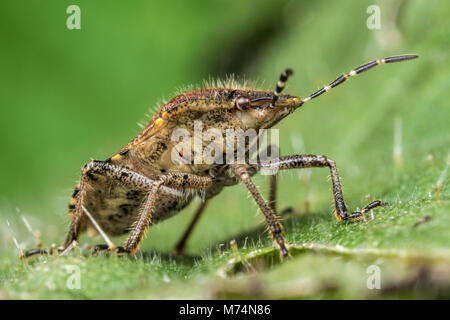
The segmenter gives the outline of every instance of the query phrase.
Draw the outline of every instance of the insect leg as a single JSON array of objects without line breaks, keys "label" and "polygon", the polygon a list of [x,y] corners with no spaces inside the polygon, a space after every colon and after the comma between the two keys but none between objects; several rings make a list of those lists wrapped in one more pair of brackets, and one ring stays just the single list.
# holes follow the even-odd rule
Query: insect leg
[{"label": "insect leg", "polygon": [[[87,164],[82,168],[80,184],[77,186],[73,195],[69,206],[71,214],[71,222],[67,236],[64,245],[57,248],[60,253],[72,244],[72,242],[78,240],[82,228],[83,218],[83,207],[85,200],[88,181],[92,175],[96,174],[111,177],[118,180],[122,183],[144,191],[150,191],[154,181],[129,169],[120,167],[107,162],[93,160]],[[160,192],[168,196],[179,197],[183,197],[184,194],[180,191],[169,187],[162,186]],[[37,254],[52,254],[53,250],[38,250],[34,249],[26,252],[24,256],[27,257]],[[97,251],[101,250],[105,246],[101,245]]]},{"label": "insect leg", "polygon": [[[271,144],[264,149],[260,151],[257,158],[250,159],[255,163],[260,162],[258,161],[270,159],[274,157],[278,157],[279,153],[279,149],[277,145]],[[269,190],[269,199],[268,203],[271,208],[274,212],[277,212],[276,208],[277,188],[277,173],[270,175]],[[257,166],[251,166],[247,170],[252,170],[256,173],[260,168]],[[272,154],[275,152],[277,154]],[[252,176],[252,173],[249,174]]]},{"label": "insect leg", "polygon": [[[71,215],[71,221],[64,245],[58,247],[56,251],[60,252],[64,251],[73,241],[77,241],[79,236],[79,230],[81,229],[81,225],[83,213],[81,206],[83,204],[86,193],[85,187],[86,183],[86,175],[82,170],[82,175],[80,183],[77,187],[74,195],[71,200],[71,205],[70,203],[69,208]],[[32,249],[25,252],[24,257],[27,258],[34,255],[39,254],[48,254],[52,255],[54,250],[50,249],[48,250],[42,249]],[[76,202],[75,206],[72,202]]]},{"label": "insect leg", "polygon": [[34,255],[45,255],[50,254],[50,251],[46,250],[47,249],[43,249],[35,248],[37,249],[32,249],[25,252],[23,257],[26,258],[30,257]]},{"label": "insect leg", "polygon": [[[86,195],[86,188],[88,177],[89,170],[88,172],[83,166],[80,183],[75,190],[73,198],[71,199],[71,203],[75,198],[75,208],[73,208],[73,212],[71,215],[71,222],[67,236],[64,244],[61,249],[63,250],[67,248],[73,241],[78,241],[79,236],[82,224],[83,211],[82,206],[84,203]],[[69,205],[69,209],[72,210],[71,205]]]},{"label": "insect leg", "polygon": [[349,220],[361,217],[366,212],[377,207],[388,205],[378,200],[377,200],[370,203],[360,211],[354,212],[350,214],[347,213],[347,209],[344,201],[338,173],[335,162],[322,155],[294,155],[281,157],[277,161],[273,161],[270,163],[260,163],[260,169],[277,169],[282,170],[300,168],[323,167],[329,167],[332,181],[333,194],[335,205],[335,214],[338,220]]},{"label": "insect leg", "polygon": [[204,211],[207,205],[208,201],[209,200],[204,200],[206,201],[202,201],[200,205],[197,209],[188,227],[185,231],[183,235],[180,239],[175,246],[173,250],[173,253],[177,255],[182,255],[184,252],[186,245],[187,241],[200,217]]},{"label": "insect leg", "polygon": [[328,85],[318,90],[300,101],[299,106],[319,96],[333,88],[343,83],[353,76],[357,75],[377,66],[382,64],[386,64],[400,62],[415,59],[419,56],[411,54],[404,55],[392,56],[381,59],[373,60],[369,62],[359,66],[353,69],[347,74],[343,74],[337,78]]},{"label": "insect leg", "polygon": [[[123,183],[142,190],[151,190],[154,181],[131,170],[114,165],[107,162],[93,160],[87,164],[82,168],[81,179],[79,187],[76,189],[74,194],[76,201],[75,207],[70,226],[63,249],[67,248],[74,240],[78,240],[83,220],[83,205],[85,205],[86,189],[89,180],[92,175],[96,174],[104,176],[108,176],[118,180]],[[109,249],[114,249],[109,246],[108,246]]]},{"label": "insect leg", "polygon": [[250,175],[247,169],[244,165],[234,164],[230,166],[234,173],[245,185],[249,191],[253,198],[256,203],[262,212],[269,227],[270,233],[272,238],[274,242],[278,248],[282,257],[286,257],[289,255],[287,250],[285,241],[282,235],[284,231],[283,227],[279,220],[278,216],[276,214],[272,209],[265,201],[251,180]]},{"label": "insect leg", "polygon": [[277,199],[278,179],[278,173],[277,173],[270,175],[269,194],[269,199],[268,203],[271,208],[273,211],[281,216],[283,216],[287,214],[290,214],[294,212],[294,208],[290,206],[284,208],[278,212],[277,209]]},{"label": "insect leg", "polygon": [[158,191],[160,187],[164,180],[160,180],[154,182],[150,191],[145,200],[143,205],[140,210],[138,219],[133,225],[131,234],[127,240],[124,248],[118,248],[117,252],[119,253],[126,252],[132,255],[136,252],[145,233],[151,222],[151,215],[157,196]]},{"label": "insect leg", "polygon": [[138,249],[143,237],[151,222],[151,215],[155,202],[157,198],[159,189],[164,185],[169,185],[175,187],[189,189],[204,189],[209,187],[212,181],[211,178],[199,176],[193,174],[181,173],[169,173],[171,174],[164,175],[154,182],[141,210],[138,219],[133,225],[131,234],[125,242],[125,247],[118,247],[116,251],[119,253],[126,253],[133,255]]},{"label": "insect leg", "polygon": [[95,246],[92,252],[92,255],[96,255],[98,252],[103,251],[110,251],[110,247],[106,244],[100,244]]}]

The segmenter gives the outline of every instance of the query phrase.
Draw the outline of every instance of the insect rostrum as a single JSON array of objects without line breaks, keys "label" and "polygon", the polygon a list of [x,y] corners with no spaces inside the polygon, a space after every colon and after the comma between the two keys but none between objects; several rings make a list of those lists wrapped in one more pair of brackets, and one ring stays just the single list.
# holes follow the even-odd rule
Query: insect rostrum
[{"label": "insect rostrum", "polygon": [[[224,135],[227,130],[268,129],[303,105],[352,77],[379,65],[415,59],[417,55],[401,55],[368,62],[337,78],[328,85],[304,98],[281,94],[286,82],[293,73],[289,68],[282,73],[273,92],[255,90],[232,84],[190,91],[178,95],[165,104],[138,136],[131,141],[115,155],[104,161],[93,160],[82,168],[81,177],[69,203],[71,222],[65,243],[57,250],[66,250],[84,231],[95,231],[94,224],[88,218],[89,213],[106,234],[113,236],[130,233],[122,248],[111,245],[99,245],[94,249],[94,253],[100,250],[114,250],[118,253],[135,254],[148,227],[181,211],[196,196],[202,197],[203,201],[187,230],[175,248],[176,253],[182,253],[189,235],[209,201],[224,188],[241,182],[245,185],[264,216],[274,243],[283,257],[289,256],[288,247],[283,236],[283,227],[276,212],[275,199],[276,176],[271,181],[270,203],[266,202],[252,181],[252,176],[262,169],[281,170],[301,168],[326,167],[330,170],[336,218],[340,220],[350,220],[359,218],[370,210],[386,204],[378,200],[370,203],[360,211],[349,213],[345,205],[335,162],[323,155],[301,155],[281,156],[269,162],[241,163],[234,161],[222,163],[175,163],[172,156],[177,144],[171,137],[174,130],[181,129],[194,133],[194,123],[200,121],[205,130],[214,128]],[[27,252],[25,256],[41,253],[51,253],[52,250],[35,249]],[[250,160],[249,150],[256,141],[249,141],[245,147],[245,159]],[[213,140],[212,144],[220,142]]]}]

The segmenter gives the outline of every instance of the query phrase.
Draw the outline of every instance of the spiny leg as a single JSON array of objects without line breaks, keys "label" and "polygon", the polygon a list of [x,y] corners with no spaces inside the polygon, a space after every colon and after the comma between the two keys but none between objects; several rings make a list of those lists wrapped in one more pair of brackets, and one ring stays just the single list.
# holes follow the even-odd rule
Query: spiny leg
[{"label": "spiny leg", "polygon": [[277,212],[277,207],[276,203],[277,197],[277,173],[270,175],[269,195],[269,205],[273,212]]},{"label": "spiny leg", "polygon": [[95,246],[92,252],[92,255],[96,255],[98,252],[103,251],[110,251],[111,249],[109,245],[105,244],[99,244]]},{"label": "spiny leg", "polygon": [[151,216],[157,196],[158,191],[160,187],[163,182],[162,178],[161,180],[153,182],[152,188],[146,198],[142,207],[141,207],[138,220],[133,224],[131,235],[129,236],[123,249],[122,248],[117,250],[118,253],[126,252],[132,255],[136,252],[145,233],[151,222]]},{"label": "spiny leg", "polygon": [[188,226],[183,235],[180,239],[175,246],[173,250],[173,253],[177,255],[181,255],[184,253],[187,241],[200,217],[204,211],[207,205],[208,201],[209,200],[204,200],[206,201],[202,201],[200,205],[197,209],[194,215],[194,216]]},{"label": "spiny leg", "polygon": [[354,212],[348,215],[346,206],[344,202],[341,185],[340,184],[338,172],[334,161],[322,155],[294,155],[292,156],[287,156],[281,157],[276,161],[269,163],[260,163],[260,169],[275,169],[282,170],[300,168],[325,167],[329,167],[332,181],[333,194],[335,205],[335,214],[338,220],[349,220],[361,217],[364,214],[374,208],[387,205],[387,204],[377,200],[370,203],[360,211]]},{"label": "spiny leg", "polygon": [[[127,185],[129,185],[142,190],[150,190],[154,181],[147,178],[131,170],[110,164],[109,162],[97,161],[94,160],[85,165],[82,169],[81,180],[80,184],[74,193],[76,197],[76,202],[74,214],[73,214],[70,227],[63,248],[67,248],[74,240],[77,241],[80,234],[82,219],[84,213],[83,208],[87,190],[88,179],[94,174],[100,174],[100,175],[112,177]],[[114,245],[109,244],[107,245],[97,245],[94,249],[93,254],[94,254],[102,250],[111,250],[116,249]]]},{"label": "spiny leg", "polygon": [[[117,166],[112,164],[107,161],[99,161],[93,160],[87,164],[82,168],[80,184],[78,185],[73,194],[69,207],[72,212],[72,218],[68,233],[64,245],[57,248],[59,252],[63,251],[73,243],[73,241],[77,241],[80,234],[83,214],[83,206],[86,195],[86,187],[88,183],[88,179],[94,174],[98,174],[116,179],[122,183],[144,191],[149,191],[154,181],[129,169]],[[184,197],[184,193],[176,189],[164,186],[161,186],[160,193],[173,197]],[[35,249],[25,252],[25,258],[36,254],[52,254],[54,250]],[[97,251],[100,251],[104,245],[100,245]],[[109,245],[107,249],[111,249]]]},{"label": "spiny leg", "polygon": [[244,165],[236,164],[232,164],[231,168],[233,172],[245,185],[249,191],[253,198],[256,203],[262,212],[268,225],[271,236],[274,242],[277,246],[279,250],[282,257],[286,257],[289,255],[287,250],[285,241],[282,235],[284,231],[283,227],[279,220],[278,216],[276,214],[272,209],[265,201],[253,183],[248,172],[248,171]]},{"label": "spiny leg", "polygon": [[275,174],[270,175],[269,194],[269,205],[273,211],[281,216],[282,216],[294,213],[294,208],[291,206],[285,207],[279,211],[277,211],[277,201],[278,179],[278,173],[273,173]]},{"label": "spiny leg", "polygon": [[62,247],[62,250],[66,249],[73,241],[77,241],[80,233],[82,222],[83,212],[82,205],[84,204],[86,196],[86,188],[88,181],[88,177],[89,171],[84,168],[83,166],[80,183],[76,188],[70,203],[75,202],[74,209],[72,204],[69,204],[69,210],[73,210],[73,213],[71,215],[71,221],[68,233],[67,233],[65,242]]},{"label": "spiny leg", "polygon": [[[210,186],[212,178],[199,176],[191,174],[181,173],[169,173],[159,177],[158,180],[153,181],[149,192],[139,212],[138,219],[132,226],[132,230],[123,247],[117,247],[115,251],[120,254],[125,253],[133,256],[137,250],[148,228],[151,224],[151,215],[156,201],[159,194],[163,188],[167,189],[166,185],[170,185],[171,187],[191,189],[204,189]],[[95,248],[93,254],[101,250],[111,250],[110,246],[100,245]]]},{"label": "spiny leg", "polygon": [[[208,177],[202,177],[191,174],[177,173],[168,173],[170,174],[160,176],[157,180],[151,180],[143,176],[139,176],[133,177],[132,172],[126,172],[126,175],[121,173],[126,171],[122,171],[112,173],[118,176],[128,178],[122,183],[130,183],[128,179],[138,179],[140,187],[147,186],[151,181],[150,189],[140,210],[138,220],[133,224],[131,233],[125,242],[124,248],[119,246],[115,248],[116,253],[126,253],[132,255],[137,251],[145,233],[151,223],[151,214],[158,196],[164,189],[166,194],[169,190],[176,191],[165,186],[168,185],[175,187],[179,187],[195,189],[202,189],[207,188],[210,184],[212,180]],[[111,245],[106,245],[102,244],[96,246],[93,251],[93,255],[103,250],[112,251]],[[145,182],[141,181],[146,179],[149,180]],[[132,185],[137,188],[136,184]]]},{"label": "spiny leg", "polygon": [[278,180],[278,173],[275,173],[270,175],[269,194],[269,199],[268,203],[272,210],[276,213],[282,216],[293,213],[294,212],[294,208],[290,206],[284,208],[278,212],[277,209],[277,200]]},{"label": "spiny leg", "polygon": [[[64,245],[58,247],[56,251],[60,252],[64,251],[73,241],[77,241],[79,236],[79,231],[81,228],[81,223],[83,214],[82,207],[86,194],[85,188],[87,181],[87,177],[85,172],[83,168],[80,182],[71,198],[71,204],[69,204],[69,210],[74,212],[71,215],[71,221]],[[52,255],[54,253],[52,249],[47,250],[45,249],[33,249],[25,252],[25,257],[27,258],[37,254],[41,255],[46,254]],[[72,202],[76,202],[75,206]]]},{"label": "spiny leg", "polygon": [[175,187],[181,187],[189,189],[205,189],[209,187],[212,182],[211,178],[199,176],[193,174],[179,173],[168,173],[170,174],[160,176],[158,180],[153,183],[152,188],[149,193],[140,212],[138,220],[133,225],[131,234],[125,242],[124,248],[118,247],[116,251],[118,253],[127,253],[132,255],[137,251],[145,233],[151,223],[151,214],[158,195],[158,191],[163,185],[169,185]]},{"label": "spiny leg", "polygon": [[300,106],[309,101],[319,96],[333,88],[343,83],[351,77],[364,72],[381,64],[386,64],[400,62],[415,59],[419,56],[411,54],[406,55],[391,56],[380,60],[373,60],[369,62],[359,66],[353,69],[347,74],[343,74],[330,83],[329,85],[322,88],[305,98],[300,101],[299,106]]},{"label": "spiny leg", "polygon": [[[267,145],[267,147],[260,151],[257,157],[251,159],[253,163],[258,163],[262,160],[266,161],[274,158],[278,158],[280,152],[278,146],[274,144]],[[270,174],[269,189],[269,197],[268,204],[275,213],[277,213],[277,172],[273,172]],[[260,168],[256,165],[250,165],[247,169],[252,177],[253,172],[257,172]]]},{"label": "spiny leg", "polygon": [[46,255],[50,254],[51,255],[53,253],[51,249],[49,250],[45,249],[41,249],[37,248],[36,249],[32,249],[25,252],[23,256],[25,258],[32,257],[30,256],[37,255]]},{"label": "spiny leg", "polygon": [[278,177],[278,173],[277,173],[270,175],[269,195],[269,199],[268,203],[272,210],[276,213],[282,216],[293,213],[294,212],[294,208],[290,206],[284,208],[278,212],[277,209],[277,201]]},{"label": "spiny leg", "polygon": [[[283,208],[280,212],[277,211],[277,198],[278,172],[270,172],[269,189],[269,197],[268,204],[275,213],[279,213],[280,215],[291,213],[294,211],[292,207]],[[260,163],[260,161],[271,161],[271,159],[278,159],[280,151],[277,145],[271,144],[264,149],[260,151],[257,158],[252,159],[251,158],[252,162]],[[251,165],[247,168],[251,176],[260,170],[260,167],[257,165]]]}]

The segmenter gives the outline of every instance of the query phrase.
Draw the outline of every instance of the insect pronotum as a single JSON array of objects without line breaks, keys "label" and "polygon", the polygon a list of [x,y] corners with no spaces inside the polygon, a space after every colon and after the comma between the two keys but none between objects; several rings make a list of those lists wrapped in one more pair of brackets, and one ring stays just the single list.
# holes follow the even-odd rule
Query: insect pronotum
[{"label": "insect pronotum", "polygon": [[[94,225],[84,212],[88,212],[105,234],[112,236],[130,233],[123,247],[116,247],[112,243],[95,246],[93,253],[103,250],[114,250],[118,253],[135,254],[149,226],[169,217],[185,208],[195,196],[201,196],[202,202],[188,228],[175,248],[175,253],[182,253],[195,224],[211,199],[225,187],[242,182],[263,214],[272,238],[282,257],[289,256],[288,247],[283,236],[283,227],[276,212],[276,175],[271,178],[270,202],[266,202],[252,181],[252,176],[262,169],[279,170],[319,167],[326,167],[330,170],[336,218],[340,220],[358,219],[370,210],[387,204],[378,200],[371,202],[360,211],[349,213],[345,204],[335,162],[323,155],[302,154],[278,157],[270,162],[249,163],[250,156],[249,151],[254,141],[245,144],[245,162],[211,163],[200,162],[182,163],[173,161],[173,153],[184,156],[177,148],[177,142],[172,139],[172,135],[178,128],[193,133],[196,122],[201,121],[204,129],[217,129],[222,135],[228,130],[268,129],[306,103],[355,76],[379,65],[415,59],[418,55],[399,55],[371,61],[355,68],[346,74],[342,74],[333,81],[305,98],[281,94],[287,80],[294,73],[290,68],[282,72],[274,91],[261,91],[243,87],[233,83],[190,91],[179,94],[161,107],[141,133],[113,156],[103,161],[93,160],[83,166],[80,180],[71,198],[69,205],[71,224],[64,244],[57,249],[61,252],[68,248],[85,231],[95,231]],[[54,250],[34,249],[25,253],[26,257],[36,254],[47,254]],[[223,145],[219,145],[220,152],[225,152]],[[217,142],[211,139],[211,145]]]}]

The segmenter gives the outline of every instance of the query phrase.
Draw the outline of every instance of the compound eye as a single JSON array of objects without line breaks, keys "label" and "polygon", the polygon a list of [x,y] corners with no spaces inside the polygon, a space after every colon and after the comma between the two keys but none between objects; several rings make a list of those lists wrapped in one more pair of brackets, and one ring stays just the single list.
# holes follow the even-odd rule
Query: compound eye
[{"label": "compound eye", "polygon": [[250,106],[250,101],[247,97],[243,96],[237,96],[235,99],[235,103],[236,107],[240,110],[245,110],[249,108]]}]

